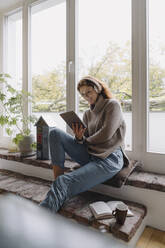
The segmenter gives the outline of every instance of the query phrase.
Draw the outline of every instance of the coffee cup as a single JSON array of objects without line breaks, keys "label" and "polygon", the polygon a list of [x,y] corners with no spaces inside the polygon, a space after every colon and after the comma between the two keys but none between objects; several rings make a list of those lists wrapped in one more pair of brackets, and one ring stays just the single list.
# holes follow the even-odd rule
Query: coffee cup
[{"label": "coffee cup", "polygon": [[115,210],[112,211],[112,215],[115,217],[117,225],[118,224],[123,225],[125,221],[127,215],[128,209],[127,204],[126,206],[123,202],[123,204],[119,204],[117,205]]}]

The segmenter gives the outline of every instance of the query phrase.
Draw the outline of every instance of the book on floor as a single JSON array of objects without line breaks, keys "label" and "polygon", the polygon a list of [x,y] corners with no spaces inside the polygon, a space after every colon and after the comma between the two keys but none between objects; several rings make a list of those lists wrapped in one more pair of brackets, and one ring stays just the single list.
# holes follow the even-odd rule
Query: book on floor
[{"label": "book on floor", "polygon": [[[124,202],[120,201],[110,201],[106,202],[102,201],[99,201],[89,204],[89,206],[93,214],[96,219],[104,219],[111,218],[113,217],[112,212],[114,210],[115,210],[118,204],[122,204],[120,203],[127,205]],[[134,215],[130,209],[128,208],[127,216],[134,216]]]}]

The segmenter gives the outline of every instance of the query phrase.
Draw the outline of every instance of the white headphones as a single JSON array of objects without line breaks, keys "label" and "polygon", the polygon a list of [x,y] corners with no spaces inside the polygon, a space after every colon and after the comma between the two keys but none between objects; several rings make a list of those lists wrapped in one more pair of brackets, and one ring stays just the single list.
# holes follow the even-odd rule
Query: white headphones
[{"label": "white headphones", "polygon": [[82,79],[84,80],[85,79],[90,81],[93,85],[95,90],[98,94],[101,93],[102,89],[102,85],[94,78],[89,76],[87,76]]},{"label": "white headphones", "polygon": [[87,77],[83,77],[79,82],[78,85],[82,83],[81,82],[85,80],[89,80],[91,83],[91,85],[92,83],[95,90],[98,94],[101,93],[102,89],[102,85],[94,78],[91,76],[85,76]]}]

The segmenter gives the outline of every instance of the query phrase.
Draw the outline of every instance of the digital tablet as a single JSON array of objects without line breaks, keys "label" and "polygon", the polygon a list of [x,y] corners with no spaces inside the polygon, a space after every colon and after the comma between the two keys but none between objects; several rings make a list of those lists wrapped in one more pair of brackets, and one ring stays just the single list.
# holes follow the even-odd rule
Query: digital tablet
[{"label": "digital tablet", "polygon": [[67,112],[61,113],[60,115],[63,119],[69,126],[72,130],[72,123],[78,123],[79,128],[81,125],[85,128],[86,127],[85,125],[79,117],[74,111],[69,111]]}]

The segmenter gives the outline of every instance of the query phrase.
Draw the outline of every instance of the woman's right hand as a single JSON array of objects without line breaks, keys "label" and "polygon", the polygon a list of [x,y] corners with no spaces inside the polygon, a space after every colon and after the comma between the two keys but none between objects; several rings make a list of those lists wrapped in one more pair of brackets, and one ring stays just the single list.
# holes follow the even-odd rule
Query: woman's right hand
[{"label": "woman's right hand", "polygon": [[75,135],[76,139],[81,140],[83,139],[83,136],[85,132],[86,128],[84,128],[81,124],[79,128],[79,124],[77,123],[72,123],[72,128]]}]

